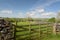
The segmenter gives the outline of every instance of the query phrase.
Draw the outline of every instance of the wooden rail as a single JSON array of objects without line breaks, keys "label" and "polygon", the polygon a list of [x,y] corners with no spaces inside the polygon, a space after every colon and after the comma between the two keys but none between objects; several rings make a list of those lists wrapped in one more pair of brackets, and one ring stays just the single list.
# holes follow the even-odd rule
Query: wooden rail
[{"label": "wooden rail", "polygon": [[[48,38],[48,35],[52,34],[54,32],[52,31],[53,29],[50,28],[53,28],[53,23],[33,23],[33,24],[29,24],[29,25],[20,25],[18,26],[17,24],[16,28],[23,29],[23,30],[18,30],[16,32],[20,32],[21,33],[21,32],[26,32],[26,31],[29,31],[29,33],[28,34],[23,34],[23,35],[20,34],[20,35],[18,35],[18,36],[16,35],[18,37],[19,36],[19,39],[16,40],[22,39],[21,40],[27,40],[28,38],[29,40],[42,40],[43,39],[43,37],[47,37]],[[35,28],[32,28],[32,26],[37,26],[38,25],[38,28],[36,29]],[[41,25],[44,25],[44,26],[41,26]],[[25,27],[28,27],[28,28],[25,28]],[[35,33],[37,33],[36,35]],[[29,35],[28,37],[27,35]],[[23,38],[21,38],[23,36]],[[51,30],[50,29],[51,29]],[[33,34],[33,35],[32,35]],[[35,35],[35,36],[34,35]],[[25,37],[26,36],[26,37]]]}]

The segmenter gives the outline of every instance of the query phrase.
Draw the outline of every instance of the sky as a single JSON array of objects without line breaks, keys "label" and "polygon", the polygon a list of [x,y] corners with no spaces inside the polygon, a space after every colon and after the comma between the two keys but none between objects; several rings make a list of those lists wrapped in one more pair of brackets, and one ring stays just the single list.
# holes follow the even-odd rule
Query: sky
[{"label": "sky", "polygon": [[57,14],[60,10],[60,0],[0,0],[0,17],[6,17],[19,18],[25,18],[29,17],[34,18],[47,18],[56,17]]}]

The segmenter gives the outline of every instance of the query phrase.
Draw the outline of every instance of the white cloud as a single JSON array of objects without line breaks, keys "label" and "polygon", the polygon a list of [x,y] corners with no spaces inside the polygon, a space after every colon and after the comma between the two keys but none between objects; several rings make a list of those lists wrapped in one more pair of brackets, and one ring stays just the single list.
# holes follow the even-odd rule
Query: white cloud
[{"label": "white cloud", "polygon": [[41,13],[43,13],[45,10],[42,8],[38,8],[34,10],[36,10],[36,12]]},{"label": "white cloud", "polygon": [[17,17],[22,17],[23,15],[20,11],[17,15]]},{"label": "white cloud", "polygon": [[28,16],[33,16],[37,13],[44,13],[45,11],[46,10],[39,8],[41,9],[38,8],[34,10],[32,10],[26,13]]},{"label": "white cloud", "polygon": [[0,10],[0,17],[14,17],[13,11],[11,10]]},{"label": "white cloud", "polygon": [[40,15],[43,17],[48,17],[46,18],[52,17],[56,17],[57,16],[55,12],[46,12]]},{"label": "white cloud", "polygon": [[56,17],[57,16],[55,12],[46,12],[40,15],[44,16],[42,17]]},{"label": "white cloud", "polygon": [[54,12],[47,12],[42,14],[44,16],[49,16],[54,15]]},{"label": "white cloud", "polygon": [[17,18],[24,18],[25,16],[26,15],[22,12],[18,12],[16,15]]},{"label": "white cloud", "polygon": [[1,10],[0,13],[7,14],[12,14],[12,11],[10,10]]},{"label": "white cloud", "polygon": [[45,12],[45,10],[43,9],[39,9],[41,10],[37,10],[33,11],[32,9],[32,12],[28,12],[26,13],[28,17],[36,18],[43,17],[44,18],[45,17],[49,18],[47,17],[56,17],[56,13],[54,12]]},{"label": "white cloud", "polygon": [[[29,12],[28,13],[29,16],[32,15],[32,17],[56,17],[56,14],[58,13],[52,12],[47,12],[45,11],[45,7],[50,6],[54,3],[59,2],[60,0],[45,0],[47,1],[41,4],[38,3],[42,2],[40,0],[36,2],[34,6],[33,4],[33,7],[29,9],[32,11],[34,12],[33,13]],[[35,11],[33,11],[33,10],[34,10]]]},{"label": "white cloud", "polygon": [[28,17],[34,16],[35,14],[35,12],[31,11],[33,12],[27,12],[26,15]]}]

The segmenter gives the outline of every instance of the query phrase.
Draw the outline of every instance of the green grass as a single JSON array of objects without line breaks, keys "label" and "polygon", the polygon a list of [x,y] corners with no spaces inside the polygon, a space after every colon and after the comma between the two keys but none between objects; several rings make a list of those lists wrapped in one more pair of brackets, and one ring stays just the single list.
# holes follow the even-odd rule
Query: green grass
[{"label": "green grass", "polygon": [[29,25],[31,23],[29,22],[18,22],[17,25]]},{"label": "green grass", "polygon": [[[30,22],[19,22],[17,23],[17,26],[19,26],[22,25],[22,28],[19,28],[18,27],[16,28],[17,30],[24,30],[20,32],[16,32],[16,35],[19,35],[19,37],[16,38],[17,40],[21,40],[21,39],[25,40],[26,39],[27,40],[27,38],[29,38],[31,34],[32,37],[31,38],[36,37],[37,39],[39,39],[39,27],[40,27],[40,29],[43,32],[47,33],[47,29],[48,31],[52,31],[52,26],[51,27],[47,25],[41,25],[39,26],[40,25],[30,26],[31,27],[31,29],[34,29],[35,31],[33,31],[31,33],[29,32],[29,26],[25,26],[23,27],[23,25],[29,25],[29,24],[32,24]],[[48,37],[47,36],[42,36],[41,40],[60,40],[60,36],[59,35],[50,35],[49,33]],[[28,30],[25,30],[25,29],[28,29]],[[45,35],[47,35],[46,33]],[[24,29],[24,28],[26,28]],[[47,26],[48,26],[48,27]],[[36,32],[37,31],[37,32]],[[34,40],[35,40],[35,39]]]}]

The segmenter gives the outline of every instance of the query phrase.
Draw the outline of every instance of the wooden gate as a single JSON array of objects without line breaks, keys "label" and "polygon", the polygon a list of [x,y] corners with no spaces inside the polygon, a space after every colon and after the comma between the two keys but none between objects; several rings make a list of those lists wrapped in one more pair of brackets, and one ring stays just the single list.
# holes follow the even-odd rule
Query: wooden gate
[{"label": "wooden gate", "polygon": [[[24,24],[22,25],[20,24],[21,25],[17,25],[20,23],[17,22],[16,31],[16,40],[42,40],[46,39],[47,40],[49,35],[50,35],[54,32],[52,31],[53,29],[53,23],[49,23],[45,22],[44,23],[40,22],[36,23],[38,22],[31,22],[33,23],[29,22],[29,24],[25,25]],[[22,21],[22,23],[23,23],[23,22]],[[25,24],[26,24],[26,23],[25,22]]]}]

